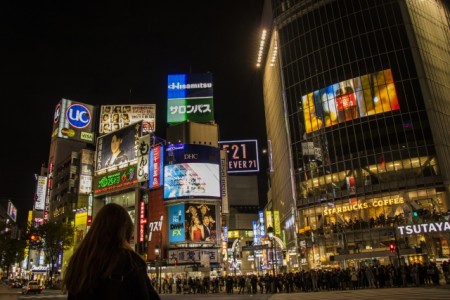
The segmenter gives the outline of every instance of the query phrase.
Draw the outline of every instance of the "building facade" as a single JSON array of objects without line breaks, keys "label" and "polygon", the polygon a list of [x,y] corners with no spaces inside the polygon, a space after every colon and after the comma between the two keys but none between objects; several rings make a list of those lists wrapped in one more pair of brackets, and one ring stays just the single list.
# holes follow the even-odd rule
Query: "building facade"
[{"label": "building facade", "polygon": [[[262,71],[267,133],[270,153],[270,179],[269,202],[274,210],[280,211],[280,219],[287,249],[295,248],[300,268],[311,268],[380,263],[404,263],[423,262],[449,256],[448,242],[449,238],[448,221],[450,164],[448,160],[450,148],[449,123],[450,68],[449,9],[447,1],[431,0],[419,1],[397,0],[375,1],[367,0],[313,1],[276,0],[265,2],[262,24],[261,45],[258,63]],[[407,236],[401,226],[434,223],[439,229],[426,232],[418,230]],[[393,253],[388,247],[395,244]]]}]

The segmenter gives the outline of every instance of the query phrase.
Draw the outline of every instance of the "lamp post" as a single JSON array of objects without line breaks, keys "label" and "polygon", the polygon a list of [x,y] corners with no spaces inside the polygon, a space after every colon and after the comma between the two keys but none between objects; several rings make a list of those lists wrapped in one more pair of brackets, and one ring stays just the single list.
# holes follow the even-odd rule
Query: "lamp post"
[{"label": "lamp post", "polygon": [[156,261],[158,269],[157,268],[158,280],[158,291],[160,295],[161,293],[161,265],[160,252],[161,250],[159,245],[156,245],[154,249],[154,252],[156,257]]}]

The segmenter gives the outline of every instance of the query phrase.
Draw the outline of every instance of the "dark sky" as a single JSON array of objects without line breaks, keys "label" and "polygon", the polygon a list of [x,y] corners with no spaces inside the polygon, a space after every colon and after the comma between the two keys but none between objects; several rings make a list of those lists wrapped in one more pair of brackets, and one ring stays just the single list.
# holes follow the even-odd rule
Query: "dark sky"
[{"label": "dark sky", "polygon": [[220,140],[243,139],[259,139],[260,147],[266,144],[265,136],[264,113],[260,75],[255,67],[263,0],[227,1],[223,0],[195,1],[145,1],[145,5],[124,1],[119,5],[106,6],[94,1],[4,1],[0,6],[0,38],[1,76],[0,91],[2,100],[1,135],[4,155],[1,160],[0,181],[0,199],[10,198],[19,209],[19,217],[31,209],[35,187],[34,174],[39,172],[42,163],[47,163],[53,114],[55,106],[62,97],[94,105],[132,103],[155,103],[157,108],[157,135],[165,138],[166,124],[166,82],[168,74],[212,72],[214,81],[214,96],[215,118],[220,127]]}]

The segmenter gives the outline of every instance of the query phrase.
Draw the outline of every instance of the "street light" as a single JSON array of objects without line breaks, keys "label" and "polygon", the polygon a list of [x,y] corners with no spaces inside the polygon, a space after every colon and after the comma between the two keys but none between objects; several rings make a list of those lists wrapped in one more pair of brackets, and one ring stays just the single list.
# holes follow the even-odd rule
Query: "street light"
[{"label": "street light", "polygon": [[273,227],[268,227],[267,229],[267,233],[271,244],[272,256],[272,268],[273,276],[275,276],[276,275],[275,270],[275,260],[274,243],[274,231]]},{"label": "street light", "polygon": [[159,284],[158,282],[158,290],[160,295],[161,293],[161,265],[160,252],[161,250],[159,246],[157,244],[154,249],[154,252],[156,257],[156,261],[158,269],[157,270]]}]

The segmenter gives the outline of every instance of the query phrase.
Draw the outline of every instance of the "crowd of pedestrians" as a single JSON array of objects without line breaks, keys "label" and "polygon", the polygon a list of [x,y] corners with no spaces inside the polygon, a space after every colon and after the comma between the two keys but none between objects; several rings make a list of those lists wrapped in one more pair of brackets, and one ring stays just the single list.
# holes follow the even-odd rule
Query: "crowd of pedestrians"
[{"label": "crowd of pedestrians", "polygon": [[196,294],[215,293],[224,292],[228,294],[284,293],[326,291],[356,289],[422,286],[440,285],[440,276],[446,279],[445,283],[449,284],[449,263],[445,261],[439,269],[436,263],[404,265],[397,267],[393,265],[384,265],[366,267],[326,270],[303,270],[299,272],[290,272],[274,276],[268,273],[260,276],[254,275],[229,275],[222,277],[210,278],[206,276],[202,278],[196,277],[191,277],[187,279],[172,278],[163,280],[161,293]]}]

